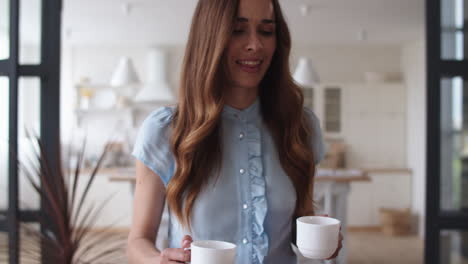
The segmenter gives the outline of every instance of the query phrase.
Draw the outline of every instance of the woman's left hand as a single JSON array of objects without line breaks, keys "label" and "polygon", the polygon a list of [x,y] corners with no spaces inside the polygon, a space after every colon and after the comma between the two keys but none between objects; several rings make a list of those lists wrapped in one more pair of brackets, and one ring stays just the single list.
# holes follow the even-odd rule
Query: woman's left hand
[{"label": "woman's left hand", "polygon": [[338,245],[336,250],[332,256],[327,259],[328,260],[329,260],[333,259],[337,257],[342,247],[343,236],[341,232],[341,226],[340,229],[338,242]]},{"label": "woman's left hand", "polygon": [[[340,228],[338,243],[336,251],[334,252],[332,256],[326,259],[326,260],[330,260],[336,258],[339,254],[340,251],[342,247],[343,236],[341,232],[341,225]],[[326,214],[324,215],[317,215],[319,216],[330,217]]]}]

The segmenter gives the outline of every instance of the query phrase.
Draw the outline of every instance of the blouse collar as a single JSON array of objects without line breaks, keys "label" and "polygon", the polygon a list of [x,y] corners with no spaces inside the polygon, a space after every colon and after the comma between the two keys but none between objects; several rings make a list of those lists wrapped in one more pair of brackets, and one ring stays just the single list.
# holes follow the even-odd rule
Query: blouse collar
[{"label": "blouse collar", "polygon": [[225,104],[224,107],[223,112],[223,116],[230,118],[235,120],[246,121],[257,119],[260,115],[260,102],[259,97],[257,97],[254,102],[248,107],[242,110],[236,109],[230,106]]}]

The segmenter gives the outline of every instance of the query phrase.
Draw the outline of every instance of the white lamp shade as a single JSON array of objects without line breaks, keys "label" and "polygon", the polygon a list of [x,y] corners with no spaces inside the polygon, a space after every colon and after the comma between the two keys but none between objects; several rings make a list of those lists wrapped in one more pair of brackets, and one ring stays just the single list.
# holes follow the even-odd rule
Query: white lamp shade
[{"label": "white lamp shade", "polygon": [[119,61],[118,65],[113,74],[110,82],[111,86],[116,87],[134,86],[140,84],[140,80],[137,74],[132,61],[130,58],[126,57],[122,57]]},{"label": "white lamp shade", "polygon": [[300,85],[304,88],[311,88],[318,84],[319,83],[319,79],[318,75],[313,66],[312,61],[311,59],[307,58],[300,58],[298,64],[298,65],[293,76],[294,80]]}]

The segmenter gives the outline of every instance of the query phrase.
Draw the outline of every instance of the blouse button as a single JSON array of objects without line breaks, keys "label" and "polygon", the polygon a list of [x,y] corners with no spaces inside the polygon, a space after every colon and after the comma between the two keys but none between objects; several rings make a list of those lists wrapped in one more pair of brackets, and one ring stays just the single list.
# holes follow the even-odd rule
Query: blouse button
[{"label": "blouse button", "polygon": [[242,174],[246,173],[245,172],[245,170],[244,169],[240,169],[239,173],[240,172]]},{"label": "blouse button", "polygon": [[242,131],[239,135],[239,139],[241,139],[241,141],[244,137],[244,133]]},{"label": "blouse button", "polygon": [[243,205],[243,209],[247,209],[248,207],[248,206],[245,202]]},{"label": "blouse button", "polygon": [[247,244],[248,242],[248,241],[245,237],[242,241],[243,244]]}]

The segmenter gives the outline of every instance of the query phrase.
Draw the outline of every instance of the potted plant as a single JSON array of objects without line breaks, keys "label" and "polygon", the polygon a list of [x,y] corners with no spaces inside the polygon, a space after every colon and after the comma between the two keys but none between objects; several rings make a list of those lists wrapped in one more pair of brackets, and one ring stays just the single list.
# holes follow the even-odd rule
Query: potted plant
[{"label": "potted plant", "polygon": [[[38,216],[43,228],[33,228],[25,224],[21,225],[22,240],[21,257],[34,263],[40,263],[44,259],[41,252],[46,251],[47,263],[61,264],[100,263],[120,263],[125,257],[125,247],[126,243],[125,234],[111,232],[115,224],[98,229],[92,229],[101,215],[103,209],[113,196],[108,197],[105,201],[97,202],[89,201],[89,195],[96,176],[108,150],[110,143],[106,145],[95,166],[90,170],[88,178],[83,178],[83,162],[86,145],[86,140],[83,141],[73,168],[65,169],[62,166],[61,154],[58,155],[58,160],[53,160],[48,156],[43,143],[39,137],[35,136],[34,159],[27,162],[18,161],[20,171],[25,175],[32,186],[42,199],[42,212]],[[91,206],[84,206],[86,202]],[[84,185],[84,189],[78,187]]]}]

